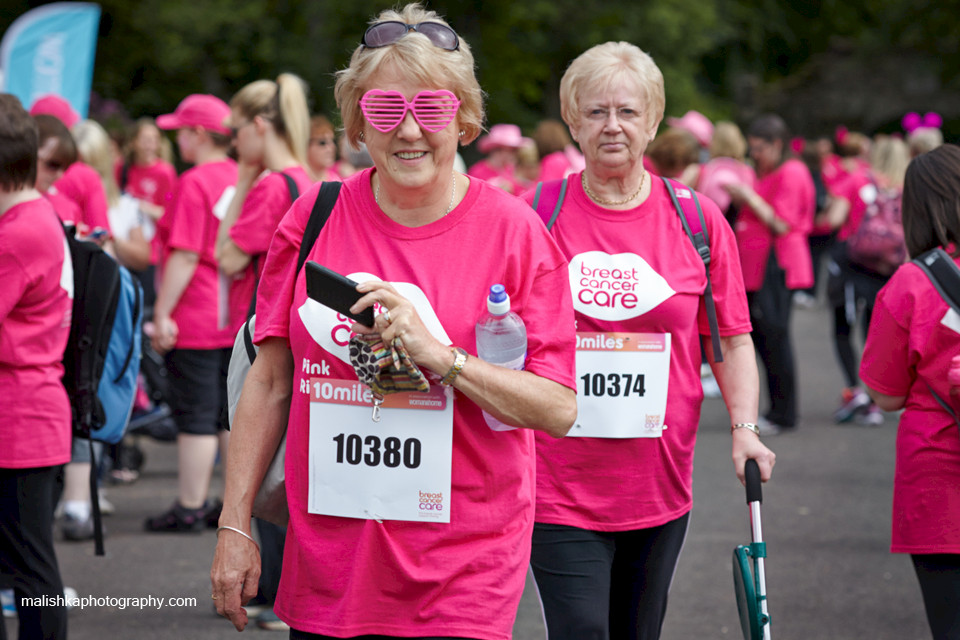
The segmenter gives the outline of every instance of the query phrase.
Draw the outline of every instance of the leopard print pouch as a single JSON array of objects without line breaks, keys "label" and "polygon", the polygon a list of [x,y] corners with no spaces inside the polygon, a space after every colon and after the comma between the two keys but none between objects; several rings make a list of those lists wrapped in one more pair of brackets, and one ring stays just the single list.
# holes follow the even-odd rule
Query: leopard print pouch
[{"label": "leopard print pouch", "polygon": [[387,345],[379,334],[360,335],[355,333],[351,338],[349,348],[350,359],[360,381],[369,386],[375,394],[380,396],[400,392],[429,392],[430,385],[427,379],[410,357],[399,338],[395,339],[392,344]]}]

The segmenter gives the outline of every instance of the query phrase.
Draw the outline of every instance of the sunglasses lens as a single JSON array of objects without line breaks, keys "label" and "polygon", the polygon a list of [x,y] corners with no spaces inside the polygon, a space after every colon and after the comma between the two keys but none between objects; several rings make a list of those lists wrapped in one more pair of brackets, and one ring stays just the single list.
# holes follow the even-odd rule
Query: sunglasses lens
[{"label": "sunglasses lens", "polygon": [[369,90],[360,100],[361,109],[368,122],[378,131],[387,132],[398,126],[406,114],[407,106],[406,99],[397,91],[386,92],[379,90]]},{"label": "sunglasses lens", "polygon": [[431,132],[438,132],[450,124],[455,118],[460,102],[451,91],[442,90],[442,91],[422,91],[414,97],[412,108],[416,119],[423,128]]},{"label": "sunglasses lens", "polygon": [[448,27],[439,23],[431,22],[425,22],[417,25],[417,31],[428,37],[434,45],[440,48],[451,51],[457,50],[459,46],[458,37],[454,31]]},{"label": "sunglasses lens", "polygon": [[400,22],[391,21],[375,24],[368,28],[364,35],[362,42],[365,46],[372,48],[382,47],[396,42],[407,33],[409,27],[405,24]]}]

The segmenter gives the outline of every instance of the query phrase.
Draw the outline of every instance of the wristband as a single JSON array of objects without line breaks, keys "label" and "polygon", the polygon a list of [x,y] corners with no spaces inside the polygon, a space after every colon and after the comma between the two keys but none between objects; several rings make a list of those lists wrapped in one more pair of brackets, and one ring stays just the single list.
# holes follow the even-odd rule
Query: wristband
[{"label": "wristband", "polygon": [[748,429],[760,437],[760,431],[758,425],[754,423],[738,423],[731,426],[731,434],[737,429]]},{"label": "wristband", "polygon": [[456,378],[459,376],[467,359],[467,352],[463,349],[459,347],[452,348],[455,358],[452,366],[440,381],[443,386],[451,386]]},{"label": "wristband", "polygon": [[256,547],[259,553],[260,548],[256,541],[248,534],[241,530],[230,526],[220,525],[216,531],[218,537],[221,530],[227,530],[232,531],[241,535],[251,541]]}]

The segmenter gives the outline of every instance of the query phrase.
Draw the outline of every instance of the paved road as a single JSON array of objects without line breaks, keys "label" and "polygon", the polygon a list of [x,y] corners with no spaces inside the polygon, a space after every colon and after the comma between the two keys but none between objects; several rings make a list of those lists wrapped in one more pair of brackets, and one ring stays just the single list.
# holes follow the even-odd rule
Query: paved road
[{"label": "paved road", "polygon": [[[908,640],[929,638],[918,588],[908,557],[888,553],[896,419],[891,415],[881,428],[833,426],[829,419],[842,381],[828,342],[829,318],[823,309],[798,311],[795,316],[795,340],[800,366],[803,421],[798,432],[767,440],[779,455],[774,480],[764,487],[763,525],[768,547],[767,574],[773,637],[780,639],[835,639]],[[109,496],[119,509],[108,521],[107,558],[95,558],[91,544],[58,544],[58,552],[65,581],[82,595],[121,596],[195,597],[197,605],[144,611],[99,607],[70,613],[72,640],[115,638],[206,640],[237,637],[231,626],[212,612],[208,574],[215,539],[212,531],[196,535],[149,535],[141,532],[142,520],[171,503],[175,496],[176,466],[174,447],[146,442],[147,461],[143,478],[133,486],[109,488]],[[697,448],[694,489],[695,503],[690,530],[675,579],[663,639],[740,638],[731,577],[732,547],[750,540],[744,493],[734,477],[730,461],[728,421],[721,401],[706,400]],[[528,588],[517,617],[515,639],[540,640],[545,636],[536,599]],[[251,629],[246,635],[282,637],[286,635]]]}]

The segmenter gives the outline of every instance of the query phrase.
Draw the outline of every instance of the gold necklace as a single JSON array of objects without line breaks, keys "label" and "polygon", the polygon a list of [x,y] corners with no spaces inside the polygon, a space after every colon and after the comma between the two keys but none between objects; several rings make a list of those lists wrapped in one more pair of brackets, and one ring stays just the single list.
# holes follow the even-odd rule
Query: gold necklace
[{"label": "gold necklace", "polygon": [[[456,192],[456,171],[452,171],[452,189],[450,202],[442,217],[450,213],[454,207]],[[374,193],[376,205],[382,209],[379,201],[380,189],[380,181],[378,180]]]},{"label": "gold necklace", "polygon": [[625,199],[616,201],[604,199],[595,194],[589,187],[585,171],[581,175],[581,180],[583,188],[588,197],[596,203],[601,205],[610,206],[617,206],[629,203],[638,197],[643,188],[647,173],[645,170],[641,177],[640,185],[634,193]]}]

